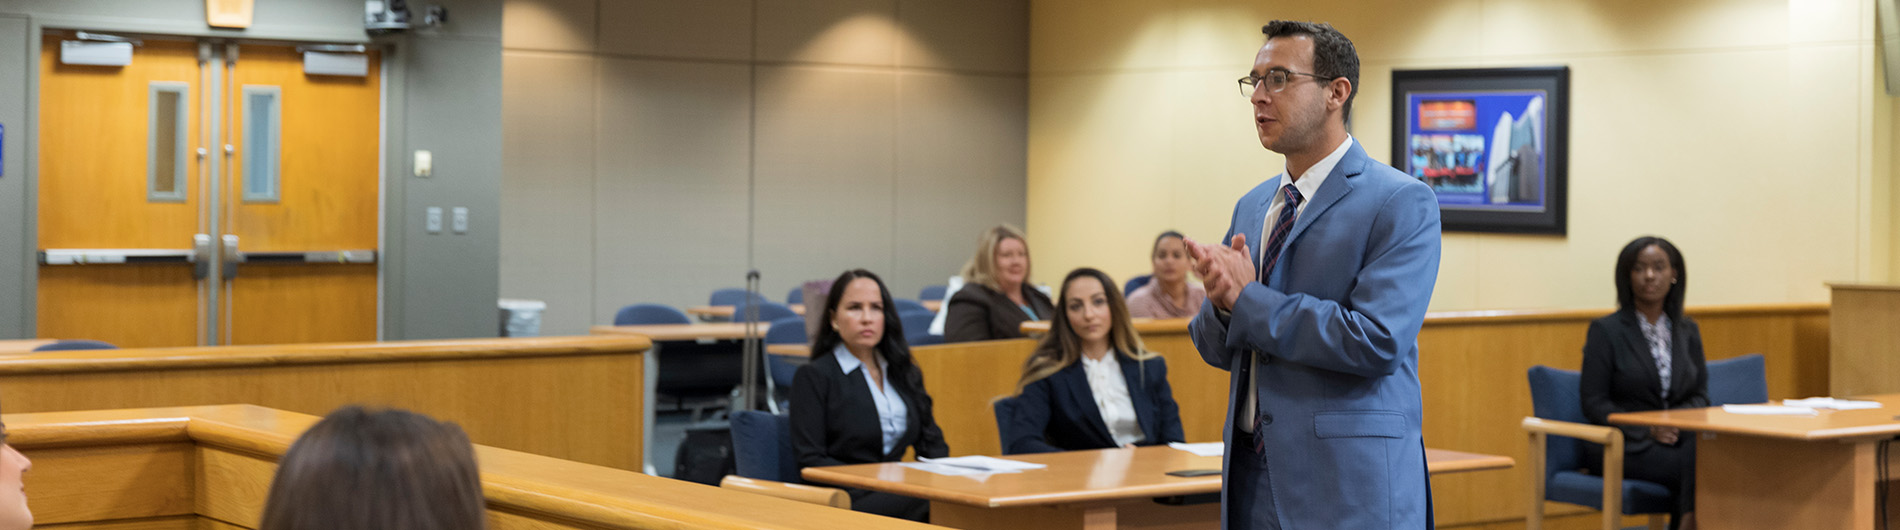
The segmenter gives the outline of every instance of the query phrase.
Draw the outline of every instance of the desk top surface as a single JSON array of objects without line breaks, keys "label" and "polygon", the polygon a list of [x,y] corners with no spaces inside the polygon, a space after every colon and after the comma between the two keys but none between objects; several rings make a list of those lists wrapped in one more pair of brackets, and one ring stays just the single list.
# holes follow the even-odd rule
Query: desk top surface
[{"label": "desk top surface", "polygon": [[[1005,456],[1009,459],[1044,464],[1048,468],[1015,473],[969,476],[946,476],[887,463],[805,468],[801,476],[813,482],[891,492],[925,499],[982,507],[1007,507],[1066,504],[1210,493],[1219,491],[1222,479],[1218,474],[1196,477],[1167,476],[1168,471],[1221,468],[1221,457],[1202,457],[1165,446],[1148,447]],[[1515,464],[1510,457],[1427,449],[1428,468],[1432,474],[1507,468]]]},{"label": "desk top surface", "polygon": [[[1136,333],[1186,333],[1190,318],[1166,319],[1132,318],[1131,323]],[[1041,321],[1027,321],[1022,323],[1019,328],[1024,334],[1040,334],[1047,333],[1052,325],[1050,321],[1043,320]]]},{"label": "desk top surface", "polygon": [[[742,323],[727,323],[633,325],[625,326],[599,325],[591,327],[591,332],[596,335],[643,335],[654,341],[713,340],[736,340],[744,338],[746,325]],[[770,327],[771,323],[757,323],[757,331],[761,337]]]},{"label": "desk top surface", "polygon": [[1883,404],[1882,408],[1857,410],[1821,410],[1814,416],[1749,415],[1729,413],[1719,407],[1667,410],[1611,414],[1607,419],[1614,424],[1675,427],[1695,432],[1746,435],[1799,440],[1849,440],[1859,438],[1878,438],[1900,435],[1900,393],[1852,398],[1859,400],[1879,401]]}]

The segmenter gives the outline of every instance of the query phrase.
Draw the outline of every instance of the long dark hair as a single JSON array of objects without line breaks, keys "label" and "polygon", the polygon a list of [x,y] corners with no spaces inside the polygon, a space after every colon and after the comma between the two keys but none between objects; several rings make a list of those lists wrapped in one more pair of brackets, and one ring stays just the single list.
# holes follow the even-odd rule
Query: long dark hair
[{"label": "long dark hair", "polygon": [[908,348],[898,313],[889,290],[877,275],[864,269],[854,269],[846,271],[834,280],[827,296],[818,329],[811,351],[814,357],[830,354],[843,340],[839,332],[830,325],[836,314],[843,295],[850,283],[861,278],[872,280],[878,287],[883,308],[884,329],[880,341],[875,347],[876,352],[887,362],[886,380],[893,382],[916,397],[925,408],[929,407],[929,397],[924,393],[921,371],[917,368]]},{"label": "long dark hair", "polygon": [[482,530],[485,526],[484,498],[470,440],[458,426],[404,410],[372,411],[349,405],[331,413],[300,436],[280,460],[263,512],[260,530]]},{"label": "long dark hair", "polygon": [[1133,328],[1125,302],[1112,278],[1100,270],[1089,268],[1079,268],[1067,274],[1058,297],[1050,331],[1044,336],[1036,349],[1026,360],[1017,387],[1018,394],[1028,385],[1053,374],[1079,361],[1081,357],[1082,340],[1069,322],[1066,306],[1071,283],[1078,278],[1093,278],[1099,281],[1110,308],[1110,333],[1108,338],[1110,347],[1120,354],[1138,360],[1154,358],[1158,355],[1147,351]]},{"label": "long dark hair", "polygon": [[1653,245],[1661,249],[1667,256],[1676,275],[1676,280],[1665,297],[1663,307],[1665,313],[1672,322],[1680,321],[1684,305],[1684,296],[1688,283],[1686,268],[1683,256],[1675,246],[1667,240],[1660,237],[1644,236],[1634,240],[1624,247],[1618,257],[1615,269],[1615,281],[1619,310],[1635,311],[1633,287],[1631,281],[1631,274],[1638,256],[1643,250]]}]

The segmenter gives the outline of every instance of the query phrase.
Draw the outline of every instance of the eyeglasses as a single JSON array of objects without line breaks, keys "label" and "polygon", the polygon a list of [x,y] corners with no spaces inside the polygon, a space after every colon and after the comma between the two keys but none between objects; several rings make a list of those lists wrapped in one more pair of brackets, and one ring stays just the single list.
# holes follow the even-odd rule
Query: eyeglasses
[{"label": "eyeglasses", "polygon": [[1251,97],[1257,85],[1264,84],[1269,93],[1277,93],[1282,92],[1296,75],[1310,77],[1323,81],[1329,82],[1339,77],[1327,77],[1309,73],[1295,72],[1283,69],[1273,69],[1267,71],[1266,76],[1257,76],[1250,74],[1238,80],[1240,91],[1244,96]]}]

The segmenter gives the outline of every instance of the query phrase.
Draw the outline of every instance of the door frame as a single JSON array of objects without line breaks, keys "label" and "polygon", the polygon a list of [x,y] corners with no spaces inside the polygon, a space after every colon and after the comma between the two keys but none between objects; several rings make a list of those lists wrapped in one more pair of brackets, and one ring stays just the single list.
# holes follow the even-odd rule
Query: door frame
[{"label": "door frame", "polygon": [[[379,77],[377,268],[376,341],[392,335],[393,310],[401,305],[391,300],[390,275],[400,271],[399,265],[392,270],[388,249],[399,243],[400,234],[392,234],[389,221],[392,205],[400,205],[402,178],[392,178],[407,167],[406,161],[388,156],[392,152],[401,152],[401,141],[389,133],[402,130],[403,96],[392,93],[392,87],[403,87],[401,74],[404,70],[399,39],[373,41],[344,30],[335,34],[304,32],[282,33],[224,30],[180,22],[128,22],[124,19],[83,16],[40,16],[0,13],[0,17],[26,19],[24,55],[27,66],[22,73],[25,119],[12,134],[21,139],[17,155],[22,161],[23,203],[19,219],[23,231],[21,252],[16,257],[22,267],[17,304],[20,317],[16,333],[8,333],[8,322],[0,321],[0,337],[15,335],[28,339],[37,334],[37,307],[40,259],[38,235],[40,83],[38,62],[43,52],[43,38],[48,32],[87,31],[141,38],[196,41],[202,48],[242,44],[296,45],[305,44],[362,44],[381,53]],[[232,96],[219,92],[217,101],[211,101],[213,90],[203,90],[198,103],[206,120],[202,132],[206,138],[217,138],[224,99]],[[199,192],[201,197],[216,202],[224,171],[222,158],[215,151],[207,159]],[[224,337],[217,314],[202,319],[198,331],[207,343],[220,344]],[[200,78],[201,86],[227,77],[222,49],[214,53],[220,67],[213,69],[207,64]],[[200,291],[201,300],[222,296],[220,282],[210,281]],[[200,227],[215,235],[219,217],[211,214]],[[221,264],[213,263],[213,279],[219,275]]]}]

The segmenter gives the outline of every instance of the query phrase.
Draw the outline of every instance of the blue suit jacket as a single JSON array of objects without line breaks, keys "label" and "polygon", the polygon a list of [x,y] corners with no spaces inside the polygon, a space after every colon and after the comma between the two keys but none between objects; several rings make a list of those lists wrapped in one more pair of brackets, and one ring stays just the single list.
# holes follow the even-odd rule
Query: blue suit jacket
[{"label": "blue suit jacket", "polygon": [[[1012,425],[1003,444],[1004,454],[1017,454],[1112,448],[1117,446],[1097,406],[1083,364],[1077,362],[1045,378],[1027,385],[1016,399],[1015,416],[1006,420]],[[1134,410],[1144,438],[1136,445],[1154,445],[1185,441],[1178,408],[1168,383],[1165,361],[1160,356],[1139,362],[1125,355],[1115,354],[1127,385]]]},{"label": "blue suit jacket", "polygon": [[[1234,448],[1234,415],[1247,385],[1238,370],[1253,351],[1261,355],[1257,404],[1265,418],[1266,460],[1278,513],[1258,517],[1277,517],[1282,528],[1418,529],[1431,527],[1429,487],[1422,441],[1417,337],[1435,283],[1440,252],[1440,220],[1434,192],[1421,182],[1367,156],[1356,140],[1300,214],[1268,282],[1245,285],[1226,324],[1207,303],[1189,327],[1198,351],[1209,364],[1232,372],[1226,443]],[[1225,242],[1244,232],[1257,265],[1269,203],[1286,177],[1282,174],[1261,184],[1238,201]]]}]

